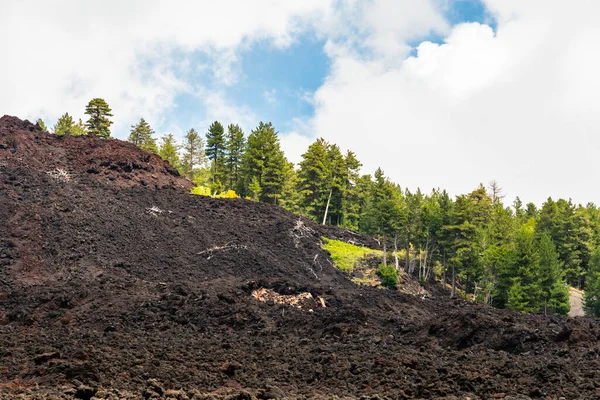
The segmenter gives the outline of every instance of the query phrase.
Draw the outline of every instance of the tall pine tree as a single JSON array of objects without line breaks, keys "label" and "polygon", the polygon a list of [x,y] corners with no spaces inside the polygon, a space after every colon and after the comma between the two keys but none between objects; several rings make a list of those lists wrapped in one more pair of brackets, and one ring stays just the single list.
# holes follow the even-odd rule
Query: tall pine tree
[{"label": "tall pine tree", "polygon": [[224,184],[226,189],[232,189],[239,193],[242,189],[241,170],[242,158],[245,151],[246,143],[243,131],[238,125],[229,124],[225,140],[225,155],[224,168],[225,180]]},{"label": "tall pine tree", "polygon": [[198,182],[198,178],[202,177],[202,171],[206,164],[206,159],[204,151],[204,143],[202,138],[193,127],[186,134],[184,138],[182,168],[184,173],[188,178],[190,180],[195,183],[207,183],[205,182]]},{"label": "tall pine tree", "polygon": [[179,151],[180,147],[172,133],[169,133],[161,138],[162,143],[161,144],[158,153],[163,160],[168,161],[170,165],[179,170],[181,169],[181,160],[179,156]]},{"label": "tall pine tree", "polygon": [[86,123],[87,131],[89,135],[97,136],[105,138],[110,138],[111,133],[110,130],[110,126],[113,122],[108,118],[113,116],[112,111],[104,99],[99,98],[95,98],[90,101],[86,107],[85,114],[89,115],[89,119]]},{"label": "tall pine tree", "polygon": [[247,149],[243,157],[242,165],[244,186],[242,195],[253,195],[260,201],[278,204],[278,200],[281,196],[284,185],[284,175],[280,172],[285,169],[287,161],[280,147],[279,139],[277,133],[271,123],[266,123],[260,122],[257,128],[252,131],[248,138]]},{"label": "tall pine tree", "polygon": [[142,149],[148,152],[154,153],[154,154],[158,153],[158,149],[156,143],[156,141],[153,137],[154,132],[150,126],[145,120],[144,118],[141,118],[139,123],[131,127],[130,135],[128,141],[136,145]]},{"label": "tall pine tree", "polygon": [[211,180],[213,184],[222,183],[223,181],[223,173],[222,169],[225,157],[225,140],[224,129],[221,123],[215,120],[210,126],[208,131],[206,134],[206,148],[205,153],[211,164]]}]

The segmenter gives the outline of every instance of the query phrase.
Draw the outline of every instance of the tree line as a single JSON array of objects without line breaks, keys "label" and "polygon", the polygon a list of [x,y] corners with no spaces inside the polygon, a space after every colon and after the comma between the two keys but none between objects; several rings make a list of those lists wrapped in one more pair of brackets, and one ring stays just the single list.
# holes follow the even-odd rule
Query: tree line
[{"label": "tree line", "polygon": [[[196,184],[197,192],[215,196],[229,193],[228,197],[239,197],[275,204],[324,224],[331,224],[377,237],[384,251],[384,264],[414,276],[423,283],[436,277],[449,287],[452,297],[460,293],[492,306],[530,312],[565,314],[569,311],[569,286],[585,289],[586,312],[600,317],[600,209],[594,204],[578,205],[569,200],[549,198],[539,209],[532,203],[525,204],[517,197],[510,206],[505,204],[501,189],[495,181],[487,187],[481,185],[469,193],[451,197],[445,190],[437,189],[428,194],[403,188],[389,179],[380,168],[372,175],[360,173],[362,165],[352,151],[342,152],[338,146],[319,138],[308,147],[297,167],[286,158],[281,148],[278,133],[271,123],[261,123],[246,136],[237,124],[224,125],[217,121],[213,122],[203,136],[192,128],[185,134],[181,145],[170,132],[156,141],[154,130],[142,118],[131,130],[128,140],[147,151],[156,153]],[[110,109],[95,98],[85,109],[90,119],[85,125],[86,133],[110,138]],[[75,122],[65,113],[54,127],[55,134],[81,134],[82,122]]]}]

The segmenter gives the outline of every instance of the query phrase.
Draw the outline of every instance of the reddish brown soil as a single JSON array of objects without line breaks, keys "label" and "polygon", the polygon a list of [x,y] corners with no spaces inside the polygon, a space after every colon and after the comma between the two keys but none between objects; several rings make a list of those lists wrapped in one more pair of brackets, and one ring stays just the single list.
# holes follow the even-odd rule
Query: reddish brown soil
[{"label": "reddish brown soil", "polygon": [[[187,194],[188,184],[169,165],[122,141],[80,137],[57,138],[13,117],[0,118],[0,397],[57,398],[219,398],[240,399],[297,398],[446,398],[565,399],[599,398],[600,329],[592,319],[569,319],[517,314],[457,300],[418,297],[385,290],[354,286],[345,275],[333,267],[327,254],[320,247],[321,234],[369,244],[368,238],[332,228],[325,229],[274,206],[241,200],[216,200]],[[311,292],[301,308],[257,300],[250,294],[258,288],[270,288],[283,295]],[[60,167],[70,173],[68,181],[50,173]]]}]

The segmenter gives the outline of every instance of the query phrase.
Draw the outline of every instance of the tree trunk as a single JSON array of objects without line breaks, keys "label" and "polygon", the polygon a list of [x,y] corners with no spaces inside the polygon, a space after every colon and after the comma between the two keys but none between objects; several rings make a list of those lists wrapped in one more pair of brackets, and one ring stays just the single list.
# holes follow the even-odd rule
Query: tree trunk
[{"label": "tree trunk", "polygon": [[397,271],[399,272],[399,261],[398,257],[397,238],[397,233],[395,233],[394,236],[394,252],[395,266]]},{"label": "tree trunk", "polygon": [[328,198],[324,215],[322,223],[322,225],[325,225],[329,208],[332,195],[333,188],[330,188],[330,190]]},{"label": "tree trunk", "polygon": [[446,281],[446,273],[447,269],[445,253],[445,249],[444,248],[443,254],[443,258],[442,262],[443,268],[443,287],[445,287]]},{"label": "tree trunk", "polygon": [[452,268],[452,283],[451,296],[449,297],[453,298],[455,295],[456,285],[456,281],[455,268],[453,263]]},{"label": "tree trunk", "polygon": [[383,235],[383,258],[384,266],[387,266],[387,240],[385,232]]}]

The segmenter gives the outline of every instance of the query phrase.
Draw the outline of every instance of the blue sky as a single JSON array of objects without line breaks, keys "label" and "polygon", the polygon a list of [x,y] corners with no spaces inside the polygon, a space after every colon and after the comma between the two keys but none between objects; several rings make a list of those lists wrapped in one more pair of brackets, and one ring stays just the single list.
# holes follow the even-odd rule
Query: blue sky
[{"label": "blue sky", "polygon": [[[225,97],[233,106],[246,108],[259,119],[272,122],[282,133],[294,129],[294,121],[298,118],[309,118],[315,112],[306,94],[311,94],[322,85],[329,69],[329,60],[323,49],[325,42],[316,38],[311,32],[298,37],[289,47],[279,48],[266,41],[253,43],[238,53],[238,59],[233,66],[236,77],[234,83],[224,84],[217,79],[212,71],[204,69],[193,73],[191,77],[196,84],[202,86],[203,90],[223,93]],[[200,121],[205,121],[212,111],[203,105],[202,96],[194,92],[181,94],[175,98],[176,109],[165,121],[164,126],[174,123],[180,126],[190,126],[202,130],[208,127],[193,126]],[[205,55],[201,53],[190,58],[192,66],[205,64],[207,60]],[[224,124],[238,123],[242,121],[219,121]]]},{"label": "blue sky", "polygon": [[[314,32],[308,31],[294,38],[291,45],[284,47],[277,47],[272,42],[264,40],[251,43],[238,52],[237,59],[232,66],[237,79],[228,85],[218,81],[212,71],[205,69],[189,73],[189,79],[206,90],[223,93],[226,101],[234,107],[243,108],[257,119],[272,122],[282,135],[297,129],[298,121],[307,121],[314,115],[315,109],[310,99],[312,95],[324,82],[330,71],[331,62],[324,50],[325,40],[317,37]],[[175,99],[174,109],[156,129],[160,132],[167,130],[174,125],[181,129],[192,127],[203,132],[208,128],[207,121],[211,112],[202,101],[202,96],[192,89],[192,93],[181,93]],[[451,26],[461,23],[472,22],[486,23],[496,28],[482,1],[476,0],[450,0],[447,8],[443,9],[443,14]],[[443,44],[444,35],[432,34],[408,42],[415,49],[424,40]],[[199,52],[189,58],[192,67],[210,62],[205,53]],[[225,124],[241,122],[239,121],[219,121]],[[246,130],[253,128],[246,125]],[[207,126],[197,126],[202,123]]]},{"label": "blue sky", "polygon": [[93,97],[104,97],[113,109],[113,135],[124,140],[133,124],[143,116],[159,135],[171,132],[180,139],[191,126],[203,134],[215,118],[224,124],[239,123],[247,133],[261,121],[272,121],[280,134],[282,147],[291,161],[298,162],[308,145],[319,136],[357,154],[365,174],[381,167],[392,180],[412,190],[443,187],[453,194],[465,193],[492,180],[499,182],[509,200],[519,195],[523,201],[543,202],[548,196],[600,203],[600,189],[591,184],[600,173],[600,142],[595,134],[600,126],[600,53],[595,51],[600,33],[600,2],[551,0],[232,0],[104,0],[103,10],[119,9],[119,13],[99,13],[94,3],[79,1],[0,0],[0,46],[8,56],[0,64],[0,113],[34,120],[41,117],[51,127],[64,112],[83,119],[85,106]]}]

